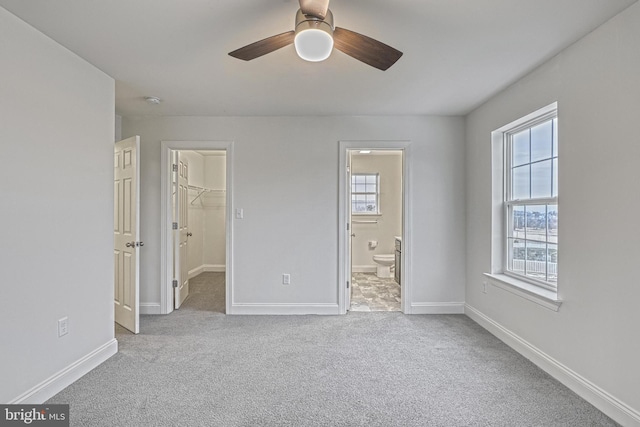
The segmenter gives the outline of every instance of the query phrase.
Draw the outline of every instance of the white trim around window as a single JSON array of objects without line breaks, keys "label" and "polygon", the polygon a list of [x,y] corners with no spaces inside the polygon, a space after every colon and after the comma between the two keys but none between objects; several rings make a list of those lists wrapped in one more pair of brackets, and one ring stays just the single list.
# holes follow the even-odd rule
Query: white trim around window
[{"label": "white trim around window", "polygon": [[[557,103],[554,103],[512,122],[492,132],[492,196],[491,271],[485,274],[488,279],[488,283],[511,292],[555,311],[559,309],[562,301],[558,298],[557,275],[557,210],[558,202],[557,179],[557,151],[552,150],[548,156],[537,158],[529,150],[528,157],[518,160],[514,160],[517,156],[512,151],[514,135],[522,134],[526,135],[526,131],[552,121],[555,142],[557,143]],[[543,162],[551,164],[551,187],[549,191],[537,192],[533,190],[532,170]],[[532,252],[534,246],[544,247],[544,260],[538,261],[529,257],[529,246],[527,242],[531,244]],[[531,214],[540,221],[544,221],[544,227],[528,225],[531,218]],[[520,167],[529,181],[514,178]],[[556,218],[555,228],[550,232],[549,218]],[[550,262],[549,254],[551,249],[554,255],[554,262]],[[522,256],[513,257],[519,251],[524,251]],[[514,247],[514,243],[523,246],[522,250]],[[512,189],[512,185],[522,187]]]}]

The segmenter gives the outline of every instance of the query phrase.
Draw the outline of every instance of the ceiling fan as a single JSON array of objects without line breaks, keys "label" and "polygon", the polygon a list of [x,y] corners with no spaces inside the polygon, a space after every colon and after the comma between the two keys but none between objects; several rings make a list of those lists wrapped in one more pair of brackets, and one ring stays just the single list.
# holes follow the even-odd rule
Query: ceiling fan
[{"label": "ceiling fan", "polygon": [[301,58],[308,61],[317,62],[327,59],[331,53],[333,47],[354,58],[371,66],[384,71],[390,67],[401,57],[403,53],[390,46],[371,38],[346,29],[334,26],[333,15],[328,8],[329,0],[299,0],[300,8],[296,15],[294,30],[279,34],[248,45],[229,53],[230,56],[247,61],[254,59],[294,43],[296,51]]}]

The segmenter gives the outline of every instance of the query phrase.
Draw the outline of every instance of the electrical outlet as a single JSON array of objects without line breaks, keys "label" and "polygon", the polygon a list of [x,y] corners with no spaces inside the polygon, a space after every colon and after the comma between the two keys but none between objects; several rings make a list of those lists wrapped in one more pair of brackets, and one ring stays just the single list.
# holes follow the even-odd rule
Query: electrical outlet
[{"label": "electrical outlet", "polygon": [[291,278],[290,274],[286,274],[286,273],[282,275],[282,281],[283,285],[289,285],[291,282]]},{"label": "electrical outlet", "polygon": [[68,317],[64,317],[58,320],[58,336],[61,337],[69,333],[68,324]]},{"label": "electrical outlet", "polygon": [[482,292],[486,294],[487,292],[487,283],[485,280],[482,284]]}]

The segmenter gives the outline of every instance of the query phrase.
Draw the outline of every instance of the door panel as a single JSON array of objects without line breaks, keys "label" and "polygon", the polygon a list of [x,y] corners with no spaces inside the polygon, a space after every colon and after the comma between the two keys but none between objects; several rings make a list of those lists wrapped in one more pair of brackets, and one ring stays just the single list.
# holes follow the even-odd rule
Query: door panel
[{"label": "door panel", "polygon": [[139,333],[139,269],[138,260],[140,247],[139,236],[139,170],[138,166],[139,138],[137,136],[116,143],[114,154],[114,295],[115,321],[122,326],[135,333]]},{"label": "door panel", "polygon": [[179,152],[177,174],[178,174],[177,185],[178,193],[176,210],[177,216],[176,221],[178,224],[177,237],[178,247],[177,254],[175,278],[178,282],[175,292],[174,304],[176,309],[180,307],[189,293],[188,266],[188,172],[189,170],[187,158]]}]

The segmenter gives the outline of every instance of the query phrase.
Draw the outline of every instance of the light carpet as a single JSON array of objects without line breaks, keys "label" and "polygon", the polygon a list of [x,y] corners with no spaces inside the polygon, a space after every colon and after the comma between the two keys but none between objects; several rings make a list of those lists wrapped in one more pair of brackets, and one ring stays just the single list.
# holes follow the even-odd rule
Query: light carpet
[{"label": "light carpet", "polygon": [[70,403],[72,426],[597,426],[617,426],[613,421],[500,341],[464,315],[406,315],[396,312],[352,313],[345,316],[228,316],[211,310],[222,307],[219,299],[211,297],[211,287],[219,296],[220,278],[213,275],[217,284],[195,284],[190,298],[182,309],[165,316],[142,316],[140,335],[132,335],[118,328],[119,353],[54,397],[47,403]]}]

